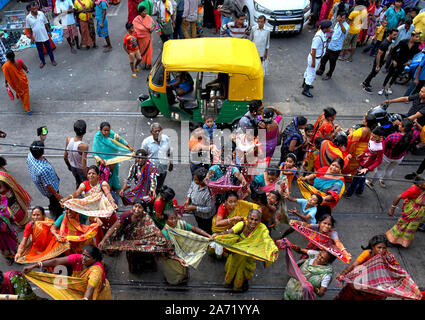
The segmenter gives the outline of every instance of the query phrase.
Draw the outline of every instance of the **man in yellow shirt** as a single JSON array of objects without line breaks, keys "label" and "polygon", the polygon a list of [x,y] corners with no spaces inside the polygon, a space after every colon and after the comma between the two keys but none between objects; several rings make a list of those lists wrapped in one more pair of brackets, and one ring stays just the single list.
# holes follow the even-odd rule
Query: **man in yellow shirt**
[{"label": "man in yellow shirt", "polygon": [[363,50],[363,53],[367,53],[370,49],[370,56],[375,56],[377,53],[378,49],[384,38],[385,30],[386,32],[387,21],[383,20],[381,24],[377,29],[373,38],[372,43],[368,47]]},{"label": "man in yellow shirt", "polygon": [[[361,30],[364,20],[368,18],[367,8],[364,4],[364,0],[356,0],[356,6],[350,14],[348,22],[349,22],[349,27],[348,34],[344,41],[341,56],[337,59],[351,62],[357,45],[359,34]],[[345,55],[350,52],[349,58],[344,59]]]}]

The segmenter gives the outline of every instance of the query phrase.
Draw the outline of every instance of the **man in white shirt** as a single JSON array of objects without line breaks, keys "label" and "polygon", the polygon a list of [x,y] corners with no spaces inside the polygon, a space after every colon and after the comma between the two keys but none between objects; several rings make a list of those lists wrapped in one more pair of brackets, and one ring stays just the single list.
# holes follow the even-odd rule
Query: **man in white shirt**
[{"label": "man in white shirt", "polygon": [[[187,39],[193,37],[191,38],[196,38],[197,36],[197,31],[196,27],[198,12],[198,0],[184,0],[184,6],[183,17],[182,30],[185,38]],[[188,26],[190,26],[191,32],[191,36],[189,35],[188,30]]]},{"label": "man in white shirt", "polygon": [[157,182],[156,189],[157,195],[164,183],[167,173],[167,168],[170,173],[173,169],[173,164],[171,160],[172,154],[172,148],[170,144],[170,138],[166,135],[162,133],[162,128],[159,123],[153,123],[151,126],[151,132],[152,136],[145,138],[142,143],[141,148],[148,152],[148,157],[151,161],[157,168],[157,176],[156,180]]},{"label": "man in white shirt", "polygon": [[[156,7],[155,5],[156,11],[157,19],[160,25],[165,25],[163,24],[171,23],[173,28],[175,27],[174,18],[174,5],[173,0],[160,0],[156,2]],[[162,31],[160,36],[163,43],[171,38],[172,38],[173,30],[171,30],[171,34],[166,34]]]},{"label": "man in white shirt", "polygon": [[327,80],[331,79],[334,70],[336,65],[337,60],[342,49],[343,43],[348,33],[349,25],[346,21],[346,13],[343,11],[337,13],[336,22],[333,33],[326,52],[321,60],[319,68],[316,73],[317,75],[321,75],[324,73],[326,64],[329,60],[330,67],[328,73],[321,80]]},{"label": "man in white shirt", "polygon": [[320,24],[320,28],[312,39],[312,43],[311,50],[308,57],[308,64],[304,74],[303,89],[302,94],[307,97],[311,98],[314,96],[308,91],[312,88],[312,84],[315,78],[317,69],[319,67],[320,61],[326,50],[326,44],[327,40],[326,33],[329,32],[332,25],[331,21],[327,20],[323,20]]},{"label": "man in white shirt", "polygon": [[57,0],[55,8],[55,14],[60,16],[62,27],[63,33],[63,37],[67,39],[71,49],[71,53],[75,54],[77,53],[74,47],[74,42],[79,50],[80,49],[79,45],[78,36],[78,31],[75,20],[74,15],[74,6],[72,0]]},{"label": "man in white shirt", "polygon": [[[260,58],[262,62],[266,60],[267,60],[270,41],[270,31],[264,29],[264,24],[265,26],[266,19],[264,15],[262,15],[258,17],[257,25],[256,25],[252,28],[251,33],[250,40],[254,42],[256,46],[259,53]],[[263,67],[263,72],[265,76],[265,71]]]},{"label": "man in white shirt", "polygon": [[40,68],[43,68],[45,65],[45,61],[43,49],[43,45],[45,47],[50,58],[52,65],[55,66],[57,65],[54,58],[53,52],[51,48],[49,38],[51,35],[50,25],[48,21],[42,11],[38,11],[38,5],[36,2],[32,2],[30,6],[30,12],[26,18],[26,27],[29,31],[31,42],[32,44],[36,43],[37,50],[41,61]]}]

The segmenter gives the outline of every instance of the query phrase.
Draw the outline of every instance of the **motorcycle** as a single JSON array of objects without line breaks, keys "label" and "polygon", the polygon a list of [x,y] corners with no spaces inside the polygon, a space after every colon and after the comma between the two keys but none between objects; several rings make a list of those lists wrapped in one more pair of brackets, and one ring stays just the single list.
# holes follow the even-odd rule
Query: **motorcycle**
[{"label": "motorcycle", "polygon": [[[367,111],[366,115],[374,115],[376,120],[376,124],[384,128],[385,132],[384,136],[386,137],[391,134],[397,131],[397,128],[393,126],[394,121],[398,120],[401,121],[406,116],[401,114],[395,113],[389,113],[387,110],[390,104],[383,104],[371,108]],[[352,127],[354,130],[359,128],[364,125],[358,124]],[[388,99],[388,94],[385,94],[386,99]]]},{"label": "motorcycle", "polygon": [[416,70],[425,54],[424,50],[422,50],[422,51],[416,54],[412,59],[410,63],[406,66],[405,67],[402,73],[396,78],[395,82],[396,84],[405,85],[411,80],[413,79],[415,74]]}]

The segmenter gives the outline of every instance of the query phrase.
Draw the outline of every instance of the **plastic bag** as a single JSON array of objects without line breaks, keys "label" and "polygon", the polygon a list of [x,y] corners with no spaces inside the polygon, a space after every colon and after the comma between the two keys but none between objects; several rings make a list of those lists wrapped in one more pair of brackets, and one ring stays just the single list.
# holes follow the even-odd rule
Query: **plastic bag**
[{"label": "plastic bag", "polygon": [[264,77],[269,75],[269,61],[270,60],[266,59],[262,61],[263,74],[263,78]]}]

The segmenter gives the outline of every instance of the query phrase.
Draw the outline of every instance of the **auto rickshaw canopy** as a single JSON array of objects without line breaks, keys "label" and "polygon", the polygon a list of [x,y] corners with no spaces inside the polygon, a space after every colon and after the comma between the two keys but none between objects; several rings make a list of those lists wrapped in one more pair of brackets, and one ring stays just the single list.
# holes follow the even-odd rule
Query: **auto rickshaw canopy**
[{"label": "auto rickshaw canopy", "polygon": [[263,73],[261,61],[256,47],[254,43],[247,39],[225,38],[201,38],[195,39],[168,40],[164,44],[162,58],[162,62],[167,72],[170,71],[188,71],[201,72],[224,73],[229,74],[229,82],[228,99],[235,101],[249,101],[255,99],[262,100],[263,96]]}]

